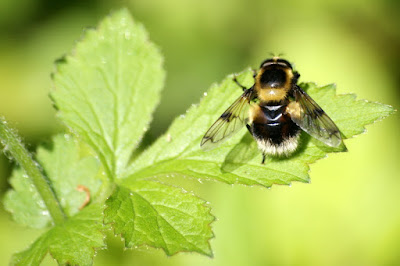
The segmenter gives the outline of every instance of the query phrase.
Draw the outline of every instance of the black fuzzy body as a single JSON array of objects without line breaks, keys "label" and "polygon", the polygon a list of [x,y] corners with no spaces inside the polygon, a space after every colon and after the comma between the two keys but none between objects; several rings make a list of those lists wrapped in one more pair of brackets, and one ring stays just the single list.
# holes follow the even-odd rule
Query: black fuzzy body
[{"label": "black fuzzy body", "polygon": [[288,102],[286,100],[283,104],[275,105],[259,104],[257,108],[254,109],[252,122],[249,128],[253,136],[256,140],[260,149],[266,154],[278,156],[285,155],[289,155],[294,152],[298,145],[298,139],[301,129],[294,123],[290,117],[290,115],[285,112]]}]

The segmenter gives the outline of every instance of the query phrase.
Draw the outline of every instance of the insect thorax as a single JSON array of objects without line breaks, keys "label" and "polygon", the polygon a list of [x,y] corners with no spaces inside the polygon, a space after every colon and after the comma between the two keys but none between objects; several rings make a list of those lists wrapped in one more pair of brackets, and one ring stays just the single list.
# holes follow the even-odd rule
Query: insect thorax
[{"label": "insect thorax", "polygon": [[265,70],[260,77],[260,84],[261,88],[283,88],[287,82],[287,74],[285,70],[281,68],[275,67],[271,67],[273,68],[267,69]]}]

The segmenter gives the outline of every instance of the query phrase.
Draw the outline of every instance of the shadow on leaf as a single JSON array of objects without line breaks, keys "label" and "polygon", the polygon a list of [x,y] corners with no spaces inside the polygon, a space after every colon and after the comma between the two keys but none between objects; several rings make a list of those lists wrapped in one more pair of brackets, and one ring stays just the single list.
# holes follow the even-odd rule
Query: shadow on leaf
[{"label": "shadow on leaf", "polygon": [[[232,172],[241,166],[248,163],[254,159],[259,157],[259,161],[261,165],[262,158],[261,151],[257,147],[256,141],[254,139],[250,134],[246,134],[236,146],[229,152],[224,161],[221,167],[222,172]],[[292,154],[288,157],[284,156],[267,156],[265,163],[266,167],[269,162],[277,162],[285,160],[289,160],[293,158],[300,156],[306,149],[308,145],[307,145],[312,138],[308,134],[302,133],[299,141],[300,143],[298,149]],[[334,149],[321,143],[318,147],[323,150],[328,149],[331,151],[342,151],[342,150],[338,148]]]},{"label": "shadow on leaf", "polygon": [[221,167],[222,172],[231,172],[233,171],[242,165],[247,163],[256,157],[260,157],[260,163],[261,161],[261,152],[257,149],[257,145],[253,137],[249,134],[245,134],[239,143],[235,145],[233,149],[229,152],[224,161]]}]

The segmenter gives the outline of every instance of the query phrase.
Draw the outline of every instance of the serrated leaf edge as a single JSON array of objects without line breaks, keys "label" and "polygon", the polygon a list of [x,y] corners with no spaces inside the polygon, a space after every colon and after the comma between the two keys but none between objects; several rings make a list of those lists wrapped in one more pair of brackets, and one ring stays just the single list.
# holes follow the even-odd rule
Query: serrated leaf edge
[{"label": "serrated leaf edge", "polygon": [[[125,249],[132,250],[140,247],[144,247],[153,248],[157,250],[163,250],[168,257],[170,257],[179,253],[189,253],[196,252],[207,256],[213,259],[214,255],[211,246],[210,241],[216,237],[212,229],[211,224],[216,221],[216,217],[211,213],[211,208],[208,204],[208,202],[196,195],[192,192],[189,192],[182,188],[177,186],[156,180],[150,180],[152,182],[156,182],[164,185],[180,189],[183,194],[188,194],[199,199],[205,203],[200,204],[207,209],[209,214],[213,218],[207,225],[207,226],[212,234],[212,236],[206,241],[210,251],[210,254],[204,252],[194,251],[188,251],[182,250],[171,253],[166,249],[162,247],[155,247],[148,244],[139,244],[134,246],[130,246],[127,244],[127,240],[123,237],[122,233],[115,233],[115,228],[114,226],[115,222],[110,222],[106,223],[103,218],[103,224],[111,226],[113,231],[114,235],[120,238],[124,243]],[[110,207],[107,205],[104,211]],[[145,179],[141,179],[136,181],[141,181],[145,180]],[[129,190],[130,189],[122,185],[120,185]],[[173,228],[172,225],[169,226]],[[158,229],[160,229],[159,227],[158,225]]]}]

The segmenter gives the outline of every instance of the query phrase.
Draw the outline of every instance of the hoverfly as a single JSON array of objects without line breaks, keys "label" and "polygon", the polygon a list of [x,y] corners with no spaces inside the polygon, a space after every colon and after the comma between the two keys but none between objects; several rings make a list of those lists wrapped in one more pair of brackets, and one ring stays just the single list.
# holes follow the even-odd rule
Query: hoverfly
[{"label": "hoverfly", "polygon": [[331,147],[338,147],[342,142],[340,131],[336,125],[313,99],[296,84],[301,74],[294,71],[291,64],[287,60],[277,57],[273,57],[262,62],[258,71],[254,73],[255,84],[248,89],[240,84],[235,77],[234,81],[245,91],[218,119],[205,134],[201,142],[202,148],[207,149],[213,148],[227,138],[231,136],[245,125],[256,141],[263,155],[262,164],[264,164],[266,155],[277,156],[289,156],[297,149],[301,130]]}]

